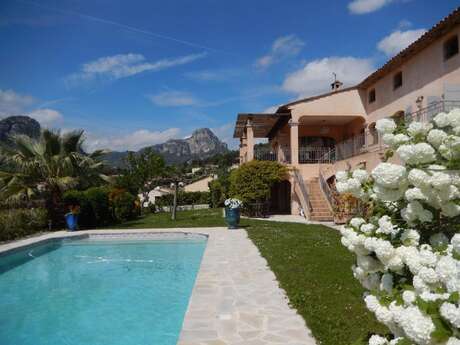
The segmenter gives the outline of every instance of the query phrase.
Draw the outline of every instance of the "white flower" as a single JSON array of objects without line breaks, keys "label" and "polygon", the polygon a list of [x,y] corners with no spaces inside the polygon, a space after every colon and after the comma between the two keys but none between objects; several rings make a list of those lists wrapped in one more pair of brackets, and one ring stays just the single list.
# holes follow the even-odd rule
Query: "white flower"
[{"label": "white flower", "polygon": [[440,313],[442,317],[456,327],[456,328],[460,328],[460,307],[458,307],[454,304],[445,302],[441,305],[440,309]]},{"label": "white flower", "polygon": [[439,190],[444,189],[449,186],[452,182],[450,175],[444,172],[434,172],[430,178],[430,184],[435,188]]},{"label": "white flower", "polygon": [[451,241],[452,247],[453,245],[453,249],[456,253],[460,254],[460,234],[456,234],[452,237]]},{"label": "white flower", "polygon": [[457,266],[455,261],[452,257],[448,256],[443,256],[437,263],[435,270],[439,277],[441,281],[445,283],[452,279],[452,277],[457,277],[458,271]]},{"label": "white flower", "polygon": [[416,295],[413,291],[407,290],[405,290],[402,295],[403,300],[405,304],[405,305],[409,305],[413,304],[416,300]]},{"label": "white flower", "polygon": [[355,217],[350,220],[350,225],[355,228],[358,229],[359,229],[362,224],[366,223],[366,221],[362,218]]},{"label": "white flower", "polygon": [[357,255],[357,265],[365,271],[371,273],[377,272],[381,270],[383,268],[380,262],[377,260],[370,256],[361,255]]},{"label": "white flower", "polygon": [[353,171],[352,176],[354,178],[360,182],[362,184],[366,182],[367,182],[369,176],[366,170],[360,169],[358,169]]},{"label": "white flower", "polygon": [[410,139],[407,135],[403,134],[396,134],[396,135],[389,133],[387,133],[383,135],[382,139],[384,144],[388,145],[393,148],[396,148],[403,144],[404,144],[410,141]]},{"label": "white flower", "polygon": [[378,233],[382,233],[387,234],[396,235],[399,231],[396,226],[392,224],[391,219],[389,216],[386,215],[381,217],[378,221],[379,227],[376,232]]},{"label": "white flower", "polygon": [[371,312],[375,313],[376,310],[381,307],[381,306],[377,298],[373,295],[369,294],[364,299],[367,307]]},{"label": "white flower", "polygon": [[336,188],[339,194],[347,193],[349,190],[349,186],[347,182],[342,182],[338,181],[340,182],[336,182]]},{"label": "white flower", "polygon": [[411,188],[406,191],[405,194],[405,199],[410,202],[410,201],[419,200],[427,200],[427,198],[425,194],[424,195],[422,191],[420,188],[414,187],[416,188]]},{"label": "white flower", "polygon": [[394,120],[388,119],[382,119],[377,121],[375,127],[377,131],[381,134],[389,133],[393,133],[397,126]]},{"label": "white flower", "polygon": [[448,114],[442,112],[435,116],[433,120],[438,127],[442,128],[450,125],[450,120]]},{"label": "white flower", "polygon": [[380,290],[385,291],[390,294],[392,293],[393,287],[393,275],[390,273],[386,273],[382,275],[380,286]]},{"label": "white flower", "polygon": [[384,135],[383,133],[382,139],[383,143],[392,147],[396,146],[395,145],[395,135],[391,133],[385,133]]},{"label": "white flower", "polygon": [[407,175],[406,168],[402,166],[390,163],[380,163],[371,173],[376,183],[386,188],[399,188],[401,184],[405,181],[406,175]]},{"label": "white flower", "polygon": [[224,202],[224,204],[227,208],[234,209],[238,208],[242,206],[242,202],[240,200],[232,198],[228,199],[227,198]]},{"label": "white flower", "polygon": [[378,335],[372,335],[370,339],[369,340],[369,345],[387,345],[388,343],[387,339]]},{"label": "white flower", "polygon": [[450,337],[446,344],[447,345],[460,345],[460,339],[454,337]]},{"label": "white flower", "polygon": [[420,188],[427,187],[429,184],[429,180],[430,176],[425,172],[423,170],[417,169],[412,169],[409,171],[408,178],[409,182],[416,187]]},{"label": "white flower", "polygon": [[401,238],[402,243],[406,246],[417,246],[419,243],[420,237],[419,233],[415,230],[411,229],[407,229],[402,233]]},{"label": "white flower", "polygon": [[424,291],[419,295],[421,299],[427,302],[434,302],[440,300],[445,300],[449,299],[450,295],[449,293],[440,294],[438,293],[433,293],[428,291]]},{"label": "white flower", "polygon": [[372,234],[376,228],[376,226],[370,223],[369,224],[365,224],[360,227],[360,230],[364,233],[368,235]]},{"label": "white flower", "polygon": [[407,132],[408,132],[410,136],[414,137],[419,136],[426,136],[428,132],[433,128],[432,124],[428,123],[416,122],[412,122],[408,127]]},{"label": "white flower", "polygon": [[396,151],[400,158],[405,162],[409,164],[414,164],[412,165],[430,163],[436,160],[435,151],[433,147],[426,143],[422,142],[414,145],[401,145]]},{"label": "white flower", "polygon": [[447,247],[449,240],[445,234],[441,232],[434,234],[429,238],[430,245],[434,248],[440,248]]},{"label": "white flower", "polygon": [[402,310],[400,317],[400,322],[399,324],[408,338],[409,338],[417,344],[426,345],[430,343],[431,337],[431,333],[436,329],[430,317],[425,315],[415,306],[410,306]]},{"label": "white flower", "polygon": [[402,188],[392,189],[383,187],[377,184],[373,186],[373,191],[377,199],[388,202],[394,202],[399,200],[403,197],[404,193],[404,189]]},{"label": "white flower", "polygon": [[427,137],[428,142],[435,147],[438,148],[443,142],[447,137],[447,134],[442,130],[436,129],[432,129],[429,133]]},{"label": "white flower", "polygon": [[455,108],[448,113],[448,117],[450,126],[455,127],[460,126],[460,108]]},{"label": "white flower", "polygon": [[419,270],[418,275],[425,283],[430,284],[435,284],[437,281],[438,283],[438,277],[434,269],[433,268],[423,267]]},{"label": "white flower", "polygon": [[335,176],[336,176],[336,180],[340,182],[346,182],[348,179],[348,173],[345,171],[338,171]]},{"label": "white flower", "polygon": [[428,210],[424,209],[421,203],[417,201],[411,201],[407,206],[407,207],[401,210],[401,215],[405,221],[411,224],[418,220],[423,223],[427,222],[431,222],[433,219],[433,214]]},{"label": "white flower", "polygon": [[455,217],[459,215],[460,215],[460,205],[457,204],[453,202],[448,202],[446,203],[441,205],[442,214],[448,217]]}]

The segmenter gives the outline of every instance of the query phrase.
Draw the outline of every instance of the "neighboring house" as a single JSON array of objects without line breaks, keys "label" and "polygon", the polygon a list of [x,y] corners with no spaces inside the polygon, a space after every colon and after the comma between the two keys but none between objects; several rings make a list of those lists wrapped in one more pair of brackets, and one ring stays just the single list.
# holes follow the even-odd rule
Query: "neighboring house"
[{"label": "neighboring house", "polygon": [[189,184],[184,187],[184,191],[187,192],[209,192],[209,188],[208,184],[216,177],[213,176],[208,176]]},{"label": "neighboring house", "polygon": [[160,197],[168,194],[172,194],[172,190],[168,188],[157,186],[159,187],[156,187],[148,193],[144,201],[144,196],[140,193],[138,196],[141,202],[144,207],[148,207],[149,204],[155,204],[156,197]]},{"label": "neighboring house", "polygon": [[[330,185],[326,182],[332,180],[336,171],[363,166],[370,171],[380,162],[384,148],[375,128],[375,121],[385,117],[392,117],[404,121],[428,121],[438,112],[460,106],[460,60],[459,47],[460,25],[460,7],[450,14],[421,37],[356,86],[345,88],[337,81],[332,84],[332,92],[300,100],[280,106],[274,114],[239,114],[235,126],[234,137],[240,139],[240,164],[254,159],[265,160],[275,160],[294,168],[288,179],[277,185],[272,191],[271,209],[275,212],[299,214],[302,209],[307,217],[314,220],[331,220],[333,200],[330,196]],[[254,138],[268,138],[271,147],[261,150],[254,150]]]}]

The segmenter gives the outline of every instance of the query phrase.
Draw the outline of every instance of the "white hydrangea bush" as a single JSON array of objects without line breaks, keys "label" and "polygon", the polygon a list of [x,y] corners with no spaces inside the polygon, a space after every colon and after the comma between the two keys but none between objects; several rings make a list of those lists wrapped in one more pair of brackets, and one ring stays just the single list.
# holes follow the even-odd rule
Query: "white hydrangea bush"
[{"label": "white hydrangea bush", "polygon": [[[336,177],[336,187],[339,193],[350,193],[367,205],[364,214],[353,219],[341,229],[341,243],[357,256],[356,263],[352,268],[354,277],[359,280],[366,291],[364,300],[368,309],[375,314],[377,320],[387,326],[393,335],[373,335],[369,340],[369,345],[460,345],[460,308],[459,304],[460,274],[460,109],[455,109],[447,113],[438,113],[431,123],[413,122],[406,126],[397,124],[392,120],[384,119],[377,122],[376,127],[388,149],[385,160],[369,173],[360,169],[349,172],[337,172]],[[395,152],[404,165],[388,163],[388,160]]]}]

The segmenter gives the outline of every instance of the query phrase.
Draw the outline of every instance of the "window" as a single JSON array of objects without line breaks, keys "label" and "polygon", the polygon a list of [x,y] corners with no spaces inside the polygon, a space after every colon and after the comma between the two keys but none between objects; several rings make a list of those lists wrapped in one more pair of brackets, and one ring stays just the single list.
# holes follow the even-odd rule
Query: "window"
[{"label": "window", "polygon": [[403,79],[402,72],[399,72],[395,74],[393,78],[393,86],[394,90],[400,88],[403,84]]},{"label": "window", "polygon": [[368,102],[371,103],[372,103],[376,101],[376,93],[375,89],[371,89],[369,92],[368,98]]},{"label": "window", "polygon": [[447,40],[444,44],[443,48],[444,52],[444,60],[447,60],[452,57],[458,54],[459,50],[459,47],[458,36],[456,35]]},{"label": "window", "polygon": [[371,145],[375,145],[379,143],[379,135],[377,129],[376,131],[375,123],[372,123],[369,127],[369,132],[371,137],[370,144]]}]

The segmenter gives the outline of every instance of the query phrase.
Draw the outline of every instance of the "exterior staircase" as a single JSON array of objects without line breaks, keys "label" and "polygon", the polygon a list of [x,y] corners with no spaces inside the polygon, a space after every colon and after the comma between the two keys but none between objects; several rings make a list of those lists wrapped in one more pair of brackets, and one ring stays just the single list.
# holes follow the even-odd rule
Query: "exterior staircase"
[{"label": "exterior staircase", "polygon": [[319,182],[319,178],[315,178],[304,182],[307,186],[309,193],[310,204],[311,204],[310,220],[315,221],[333,221],[334,218],[328,202],[321,189]]}]

